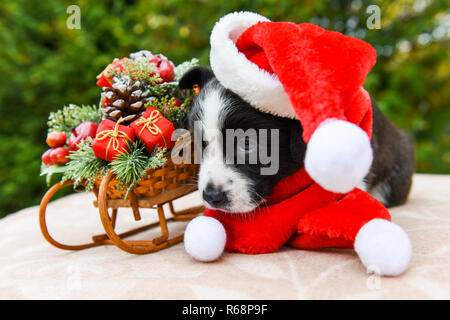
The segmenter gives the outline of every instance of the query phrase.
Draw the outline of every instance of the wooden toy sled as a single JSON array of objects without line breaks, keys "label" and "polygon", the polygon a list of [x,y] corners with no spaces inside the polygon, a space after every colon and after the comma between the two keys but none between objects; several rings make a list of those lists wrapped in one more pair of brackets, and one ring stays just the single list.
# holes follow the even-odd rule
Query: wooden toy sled
[{"label": "wooden toy sled", "polygon": [[[119,187],[118,182],[112,171],[96,181],[93,191],[97,199],[94,204],[99,210],[100,218],[106,234],[92,235],[92,242],[79,245],[71,245],[60,243],[50,235],[46,222],[46,209],[49,202],[56,192],[65,187],[73,185],[74,181],[68,181],[57,183],[49,189],[42,199],[39,210],[39,220],[42,233],[47,241],[56,247],[67,250],[80,250],[102,245],[114,245],[127,252],[135,254],[144,254],[162,250],[183,240],[183,233],[169,238],[167,223],[172,221],[189,220],[204,210],[204,206],[197,206],[179,211],[174,211],[173,201],[197,190],[197,185],[191,182],[198,172],[198,164],[174,164],[168,155],[166,164],[160,168],[148,170],[143,178],[129,193],[125,200],[126,191]],[[155,209],[158,215],[158,222],[137,228],[118,234],[115,230],[117,217],[119,208],[131,208],[136,221],[141,219],[140,208],[147,208]],[[125,240],[130,236],[159,226],[162,235],[150,240]],[[163,208],[163,204],[168,204],[169,209],[173,216],[167,219]]]}]

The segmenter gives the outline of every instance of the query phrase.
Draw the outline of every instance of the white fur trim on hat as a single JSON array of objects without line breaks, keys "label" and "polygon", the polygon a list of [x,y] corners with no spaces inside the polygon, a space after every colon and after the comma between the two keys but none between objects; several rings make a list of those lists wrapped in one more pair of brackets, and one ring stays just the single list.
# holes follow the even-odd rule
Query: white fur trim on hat
[{"label": "white fur trim on hat", "polygon": [[364,178],[369,173],[373,158],[373,152],[369,138],[366,132],[356,125],[347,121],[332,119],[328,119],[323,122],[312,135],[307,147],[305,158],[305,168],[310,177],[325,189],[337,193],[345,193],[351,191],[355,186],[360,185]]},{"label": "white fur trim on hat", "polygon": [[407,268],[411,259],[412,253],[412,246],[409,238],[407,234],[402,228],[395,224],[383,219],[373,219],[364,225],[357,234],[354,244],[354,248],[365,267],[380,275],[389,276],[396,276],[402,274]]},{"label": "white fur trim on hat", "polygon": [[222,17],[215,25],[212,31],[210,39],[211,50],[210,55],[210,61],[211,67],[218,81],[226,88],[237,94],[255,108],[263,112],[272,114],[283,117],[298,119],[281,83],[275,74],[271,74],[264,70],[259,68],[256,64],[248,60],[244,54],[238,51],[235,43],[244,31],[253,25],[259,22],[268,22],[270,20],[258,14],[250,12],[234,12]]},{"label": "white fur trim on hat", "polygon": [[186,229],[184,236],[184,241],[185,249],[191,257],[199,261],[206,262],[217,260],[222,254],[224,250],[226,242],[226,232],[222,224],[218,220],[211,217],[203,216],[199,216],[190,221]]}]

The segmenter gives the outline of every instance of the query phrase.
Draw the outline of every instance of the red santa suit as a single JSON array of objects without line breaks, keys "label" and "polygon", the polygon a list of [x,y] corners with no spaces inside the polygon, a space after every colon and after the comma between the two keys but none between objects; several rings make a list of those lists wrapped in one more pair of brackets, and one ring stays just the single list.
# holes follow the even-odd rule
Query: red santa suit
[{"label": "red santa suit", "polygon": [[372,131],[372,111],[370,97],[363,87],[366,75],[376,62],[376,53],[372,46],[363,41],[307,23],[273,22],[257,14],[248,12],[229,13],[216,23],[211,35],[211,66],[218,81],[260,111],[299,120],[303,128],[303,139],[307,144],[304,168],[279,182],[264,205],[244,214],[225,212],[207,209],[202,217],[196,218],[188,225],[185,236],[185,248],[196,260],[207,261],[217,259],[224,250],[253,254],[272,252],[287,244],[302,249],[315,249],[327,247],[354,248],[360,257],[363,264],[384,275],[399,275],[408,267],[411,254],[411,245],[405,232],[398,226],[390,222],[391,218],[386,208],[377,200],[364,191],[357,188],[369,171],[372,161],[372,149],[370,143]]}]

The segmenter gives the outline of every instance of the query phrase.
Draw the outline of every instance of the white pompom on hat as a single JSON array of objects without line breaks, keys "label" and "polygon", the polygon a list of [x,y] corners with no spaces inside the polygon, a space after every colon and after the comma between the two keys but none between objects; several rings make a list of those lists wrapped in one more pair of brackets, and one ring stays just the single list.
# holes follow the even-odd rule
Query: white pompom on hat
[{"label": "white pompom on hat", "polygon": [[213,72],[222,85],[240,96],[253,107],[263,112],[299,120],[303,128],[303,138],[308,145],[305,160],[305,169],[311,177],[325,189],[333,192],[342,193],[350,191],[363,180],[369,171],[372,163],[372,149],[370,143],[372,131],[372,110],[370,96],[362,87],[367,74],[376,62],[376,51],[366,42],[307,23],[297,24],[289,22],[273,22],[258,14],[250,12],[235,12],[225,16],[218,21],[213,29],[210,40],[211,48],[210,61]]}]

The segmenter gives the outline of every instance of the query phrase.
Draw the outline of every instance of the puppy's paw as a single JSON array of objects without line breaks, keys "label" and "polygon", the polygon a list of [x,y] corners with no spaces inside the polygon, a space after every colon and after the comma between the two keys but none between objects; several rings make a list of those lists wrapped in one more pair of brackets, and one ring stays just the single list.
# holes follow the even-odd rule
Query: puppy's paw
[{"label": "puppy's paw", "polygon": [[184,241],[185,249],[191,257],[199,261],[206,262],[217,260],[222,254],[224,250],[226,242],[226,233],[224,227],[218,220],[211,217],[200,216],[193,219],[187,226],[184,236]]},{"label": "puppy's paw", "polygon": [[324,121],[316,130],[311,137],[307,145],[307,149],[305,157],[305,168],[309,175],[313,179],[325,189],[337,193],[344,193],[348,192],[361,183],[369,171],[373,160],[373,153],[369,138],[365,131],[364,131],[356,125],[347,121],[332,119]]},{"label": "puppy's paw", "polygon": [[412,253],[412,246],[409,237],[402,228],[395,224],[383,219],[373,219],[364,225],[359,231],[355,240],[354,247],[364,266],[381,275],[388,276],[396,276],[401,274],[408,268]]}]

